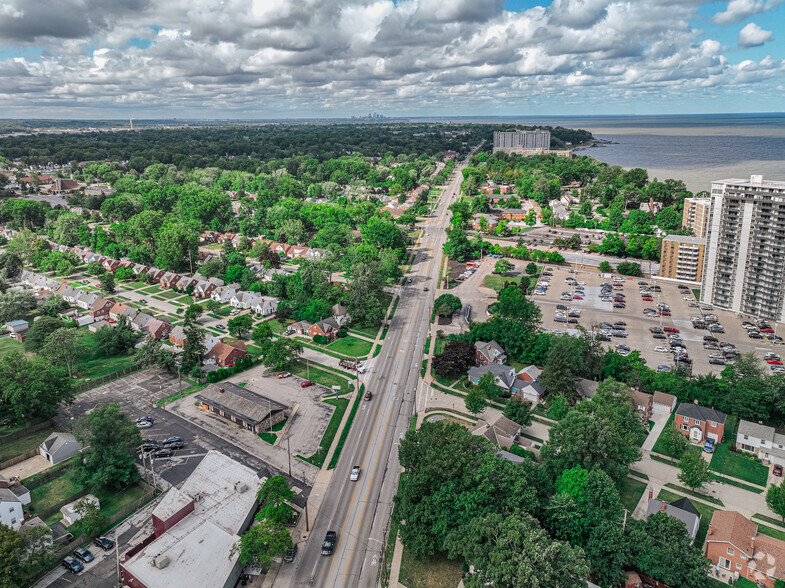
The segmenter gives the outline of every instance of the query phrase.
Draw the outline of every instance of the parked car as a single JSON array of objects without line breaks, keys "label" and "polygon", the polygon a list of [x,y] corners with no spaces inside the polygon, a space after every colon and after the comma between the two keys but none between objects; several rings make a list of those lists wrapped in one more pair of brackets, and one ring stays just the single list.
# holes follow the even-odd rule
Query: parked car
[{"label": "parked car", "polygon": [[783,475],[783,466],[779,465],[775,465],[773,469],[773,475],[780,477],[784,476]]},{"label": "parked car", "polygon": [[291,373],[287,372],[282,372],[278,374],[277,373],[277,378],[280,379],[287,378],[291,376]]},{"label": "parked car", "polygon": [[181,441],[174,441],[165,445],[165,447],[170,449],[172,450],[176,450],[183,449],[184,445],[185,444]]},{"label": "parked car", "polygon": [[709,364],[716,365],[722,365],[722,366],[726,365],[725,359],[721,359],[713,358],[709,360]]},{"label": "parked car", "polygon": [[115,546],[115,542],[111,539],[105,536],[101,536],[94,539],[94,544],[96,545],[105,551],[112,550]]},{"label": "parked car", "polygon": [[703,451],[709,453],[713,453],[714,451],[714,441],[711,439],[707,439],[704,446]]},{"label": "parked car", "polygon": [[94,556],[88,549],[84,548],[77,548],[74,552],[74,557],[75,557],[85,563],[87,563],[93,560]]},{"label": "parked car", "polygon": [[180,442],[184,441],[178,436],[171,436],[160,442],[164,445],[176,442]]},{"label": "parked car", "polygon": [[662,329],[666,332],[671,333],[678,333],[680,332],[679,329],[678,329],[674,327],[665,327]]},{"label": "parked car", "polygon": [[658,365],[657,370],[657,372],[671,372],[671,370],[670,366],[666,365]]},{"label": "parked car", "polygon": [[224,330],[226,329],[225,325],[221,324],[217,324],[215,328],[219,330]]},{"label": "parked car", "polygon": [[287,563],[292,563],[296,556],[298,549],[297,543],[287,549],[283,557],[283,561]]},{"label": "parked car", "polygon": [[149,428],[153,426],[153,423],[150,421],[139,421],[136,423],[136,427],[144,429]]},{"label": "parked car", "polygon": [[653,336],[654,339],[667,339],[666,335],[662,333],[654,333]]},{"label": "parked car", "polygon": [[62,561],[62,566],[68,571],[72,573],[77,574],[83,570],[83,564],[74,558],[67,555]]},{"label": "parked car", "polygon": [[666,348],[662,346],[656,346],[654,350],[656,351],[654,352],[662,352],[667,353],[669,350]]},{"label": "parked car", "polygon": [[302,388],[306,388],[314,385],[314,382],[309,380],[308,380],[301,382],[300,387]]},{"label": "parked car", "polygon": [[321,552],[322,555],[330,555],[333,553],[335,546],[337,542],[337,533],[334,531],[328,531],[325,537],[325,539],[322,545]]},{"label": "parked car", "polygon": [[172,448],[163,448],[156,451],[153,455],[157,458],[169,458],[173,456],[174,452]]}]

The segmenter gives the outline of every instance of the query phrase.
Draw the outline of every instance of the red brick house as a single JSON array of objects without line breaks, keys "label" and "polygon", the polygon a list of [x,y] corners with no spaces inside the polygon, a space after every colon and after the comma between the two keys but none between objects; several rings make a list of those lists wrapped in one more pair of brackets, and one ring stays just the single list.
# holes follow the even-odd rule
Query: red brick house
[{"label": "red brick house", "polygon": [[173,328],[169,334],[169,340],[171,344],[179,347],[183,347],[186,339],[186,334],[182,326],[178,326]]},{"label": "red brick house", "polygon": [[524,220],[528,214],[528,210],[524,209],[514,208],[510,208],[506,209],[502,209],[501,214],[501,218],[509,220]]},{"label": "red brick house", "polygon": [[645,424],[651,419],[654,396],[638,390],[634,390],[631,394],[633,401],[636,406],[636,408],[641,415],[641,421]]},{"label": "red brick house", "polygon": [[99,297],[90,305],[89,313],[94,319],[99,320],[107,318],[111,310],[115,306],[115,301],[111,299],[107,299]]},{"label": "red brick house", "polygon": [[113,273],[117,271],[120,266],[120,262],[111,258],[107,258],[102,261],[102,265],[104,268],[106,270]]},{"label": "red brick house", "polygon": [[158,340],[163,340],[168,338],[173,327],[168,321],[168,319],[151,318],[142,329],[145,332],[152,338]]},{"label": "red brick house", "polygon": [[167,272],[161,277],[159,281],[159,285],[163,288],[171,288],[179,283],[181,276],[177,274],[171,272]]},{"label": "red brick house", "polygon": [[310,326],[307,331],[308,336],[312,338],[317,335],[325,336],[330,338],[334,337],[336,332],[340,329],[340,327],[333,317],[326,319],[318,322]]},{"label": "red brick house", "polygon": [[723,436],[727,415],[713,409],[699,406],[696,399],[695,404],[689,403],[681,403],[675,413],[675,423],[678,429],[694,443],[702,443],[709,439],[719,443]]},{"label": "red brick house", "polygon": [[223,368],[233,366],[236,362],[245,357],[250,356],[246,346],[241,340],[230,345],[222,342],[216,343],[205,355],[205,363],[215,362],[215,364]]},{"label": "red brick house", "polygon": [[507,357],[503,348],[496,342],[492,340],[491,342],[476,341],[475,344],[476,353],[475,358],[476,365],[481,366],[491,363],[505,364]]}]

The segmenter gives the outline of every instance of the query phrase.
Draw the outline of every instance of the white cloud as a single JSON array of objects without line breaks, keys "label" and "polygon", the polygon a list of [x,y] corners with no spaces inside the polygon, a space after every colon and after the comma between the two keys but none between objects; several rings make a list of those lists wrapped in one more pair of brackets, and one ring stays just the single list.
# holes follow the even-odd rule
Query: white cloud
[{"label": "white cloud", "polygon": [[730,0],[725,11],[717,12],[712,19],[712,22],[716,24],[725,24],[739,22],[751,16],[767,11],[771,10],[780,4],[783,0]]},{"label": "white cloud", "polygon": [[749,23],[741,29],[738,38],[738,45],[741,47],[754,47],[762,45],[773,38],[773,34],[772,31],[767,31],[763,29],[755,23]]}]

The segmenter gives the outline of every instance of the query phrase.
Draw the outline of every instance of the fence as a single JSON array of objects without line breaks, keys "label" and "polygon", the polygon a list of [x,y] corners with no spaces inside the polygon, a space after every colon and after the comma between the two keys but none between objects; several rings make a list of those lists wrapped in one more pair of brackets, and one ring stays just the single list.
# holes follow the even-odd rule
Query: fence
[{"label": "fence", "polygon": [[50,420],[46,420],[39,423],[32,425],[14,433],[13,433],[0,437],[0,445],[10,442],[46,428],[54,426],[54,421]]},{"label": "fence", "polygon": [[118,379],[142,369],[142,367],[132,366],[133,367],[126,368],[122,370],[77,386],[73,388],[73,393],[77,394],[101,385],[108,382]]},{"label": "fence", "polygon": [[70,497],[61,501],[55,505],[39,512],[32,513],[36,516],[42,519],[42,520],[59,511],[60,508],[85,496],[89,493],[87,489],[83,489]]},{"label": "fence", "polygon": [[35,478],[31,480],[22,480],[23,484],[30,490],[38,487],[48,482],[65,474],[67,469],[71,467],[70,460],[58,466],[51,468],[40,474]]},{"label": "fence", "polygon": [[37,448],[27,452],[23,454],[2,462],[0,462],[0,470],[14,465],[31,458],[39,454],[39,449]]},{"label": "fence", "polygon": [[109,524],[112,525],[125,518],[155,497],[156,491],[153,487],[143,482],[138,482],[139,485],[143,487],[147,487],[147,490],[144,495],[129,505],[125,507],[113,515],[109,517]]}]

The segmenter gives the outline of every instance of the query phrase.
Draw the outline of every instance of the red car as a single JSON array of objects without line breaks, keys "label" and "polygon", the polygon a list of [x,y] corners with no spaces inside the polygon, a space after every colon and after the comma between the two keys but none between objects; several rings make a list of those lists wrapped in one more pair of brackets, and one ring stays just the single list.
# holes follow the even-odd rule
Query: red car
[{"label": "red car", "polygon": [[662,329],[666,332],[674,333],[678,333],[680,332],[679,329],[678,329],[674,327],[665,327]]},{"label": "red car", "polygon": [[660,311],[660,315],[663,316],[671,316],[671,312],[669,311]]},{"label": "red car", "polygon": [[773,473],[775,476],[782,477],[783,475],[783,467],[780,465],[775,465],[773,469]]},{"label": "red car", "polygon": [[780,360],[770,359],[766,361],[768,362],[767,363],[771,365],[783,365],[783,362]]},{"label": "red car", "polygon": [[574,295],[573,298],[573,300],[583,300],[583,297],[579,295]]},{"label": "red car", "polygon": [[314,383],[315,382],[306,380],[307,381],[304,381],[300,384],[301,388],[305,388],[314,385]]},{"label": "red car", "polygon": [[653,298],[651,297],[642,297],[642,300],[645,301],[653,301]]},{"label": "red car", "polygon": [[760,331],[762,333],[774,333],[774,330],[770,328],[761,328]]}]

